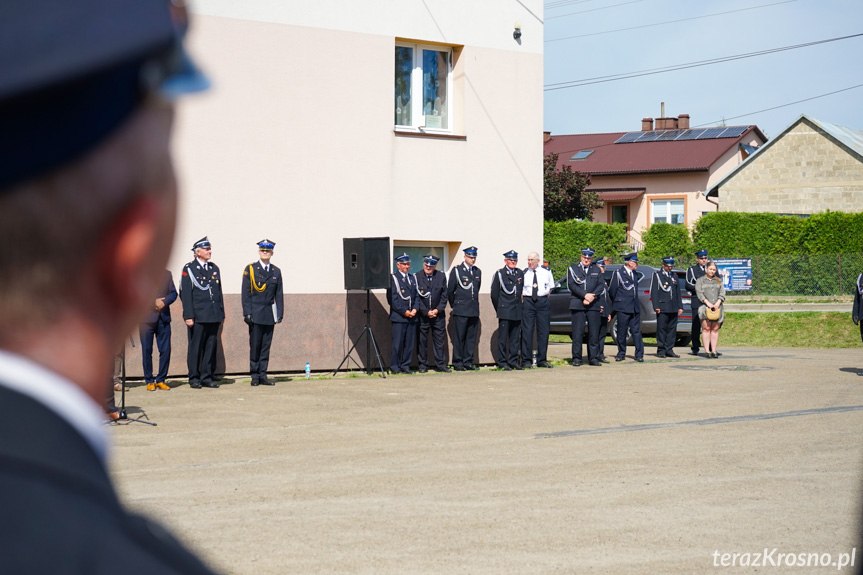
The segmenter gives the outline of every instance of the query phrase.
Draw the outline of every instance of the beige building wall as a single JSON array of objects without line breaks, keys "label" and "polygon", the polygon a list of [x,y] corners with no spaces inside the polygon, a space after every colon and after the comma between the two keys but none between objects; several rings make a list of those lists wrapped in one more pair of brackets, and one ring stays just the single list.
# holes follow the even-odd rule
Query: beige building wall
[{"label": "beige building wall", "polygon": [[[522,253],[542,249],[542,97],[542,2],[535,0],[503,6],[495,0],[425,2],[421,0],[285,2],[197,0],[189,48],[214,84],[208,93],[182,101],[178,114],[175,148],[182,195],[179,225],[170,267],[178,284],[181,266],[192,259],[191,244],[206,234],[213,244],[213,260],[222,270],[228,317],[222,333],[222,362],[227,373],[240,373],[248,369],[247,336],[239,301],[242,268],[257,258],[256,242],[266,237],[277,243],[273,262],[285,271],[286,322],[276,328],[270,370],[300,370],[308,360],[316,368],[335,368],[362,328],[365,293],[349,297],[344,290],[342,238],[388,236],[398,242],[434,243],[444,246],[443,272],[462,261],[460,249],[476,244],[485,275],[481,356],[487,362],[496,325],[488,296],[492,270],[502,267],[502,253],[512,248]],[[445,138],[394,132],[394,49],[397,39],[454,47],[453,130]],[[389,363],[389,327],[383,289],[373,296],[375,331],[385,362]],[[179,302],[173,307],[174,327],[172,373],[185,373],[185,334]],[[522,27],[522,39],[512,39],[516,22]]]},{"label": "beige building wall", "polygon": [[719,202],[723,211],[780,213],[805,215],[826,211],[863,212],[863,163],[813,125],[804,120],[778,139],[767,149],[721,187],[719,191]]}]

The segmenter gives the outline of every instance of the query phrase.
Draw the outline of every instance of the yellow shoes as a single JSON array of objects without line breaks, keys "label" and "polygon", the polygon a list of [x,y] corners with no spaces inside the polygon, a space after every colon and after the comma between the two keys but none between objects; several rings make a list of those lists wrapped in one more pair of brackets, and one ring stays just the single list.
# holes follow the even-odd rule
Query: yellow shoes
[{"label": "yellow shoes", "polygon": [[171,390],[171,388],[163,382],[155,382],[155,387],[162,390]]},{"label": "yellow shoes", "polygon": [[156,385],[153,383],[148,383],[146,387],[148,391],[155,391],[156,389]]}]

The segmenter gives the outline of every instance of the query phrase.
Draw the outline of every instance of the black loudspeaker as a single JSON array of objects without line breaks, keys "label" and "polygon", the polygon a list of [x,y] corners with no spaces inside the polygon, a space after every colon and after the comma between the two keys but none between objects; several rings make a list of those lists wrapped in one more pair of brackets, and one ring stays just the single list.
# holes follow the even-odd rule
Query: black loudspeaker
[{"label": "black loudspeaker", "polygon": [[378,237],[374,238],[343,238],[344,258],[344,277],[346,290],[366,290],[386,288],[389,286],[390,264],[389,237]]}]

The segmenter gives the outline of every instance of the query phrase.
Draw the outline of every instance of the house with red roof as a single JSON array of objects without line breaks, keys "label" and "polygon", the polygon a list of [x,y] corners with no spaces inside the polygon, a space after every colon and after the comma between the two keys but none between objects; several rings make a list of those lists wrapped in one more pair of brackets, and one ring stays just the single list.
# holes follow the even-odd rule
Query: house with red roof
[{"label": "house with red roof", "polygon": [[627,223],[632,245],[638,246],[641,232],[654,223],[661,222],[690,226],[704,213],[718,210],[717,203],[704,194],[768,140],[756,125],[690,128],[689,114],[682,114],[678,117],[644,118],[640,131],[593,134],[555,135],[544,132],[544,155],[558,153],[558,169],[566,165],[577,171],[591,175],[589,190],[596,191],[605,205],[593,215],[594,222]]}]

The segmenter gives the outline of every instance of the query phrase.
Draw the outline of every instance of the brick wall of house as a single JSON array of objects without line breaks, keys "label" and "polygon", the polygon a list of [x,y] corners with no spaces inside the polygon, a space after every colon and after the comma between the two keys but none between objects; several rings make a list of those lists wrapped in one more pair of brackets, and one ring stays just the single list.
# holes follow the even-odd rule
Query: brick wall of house
[{"label": "brick wall of house", "polygon": [[760,212],[791,214],[811,214],[826,211],[863,212],[863,162],[830,139],[823,131],[803,120],[721,187],[718,199],[721,211]]}]

